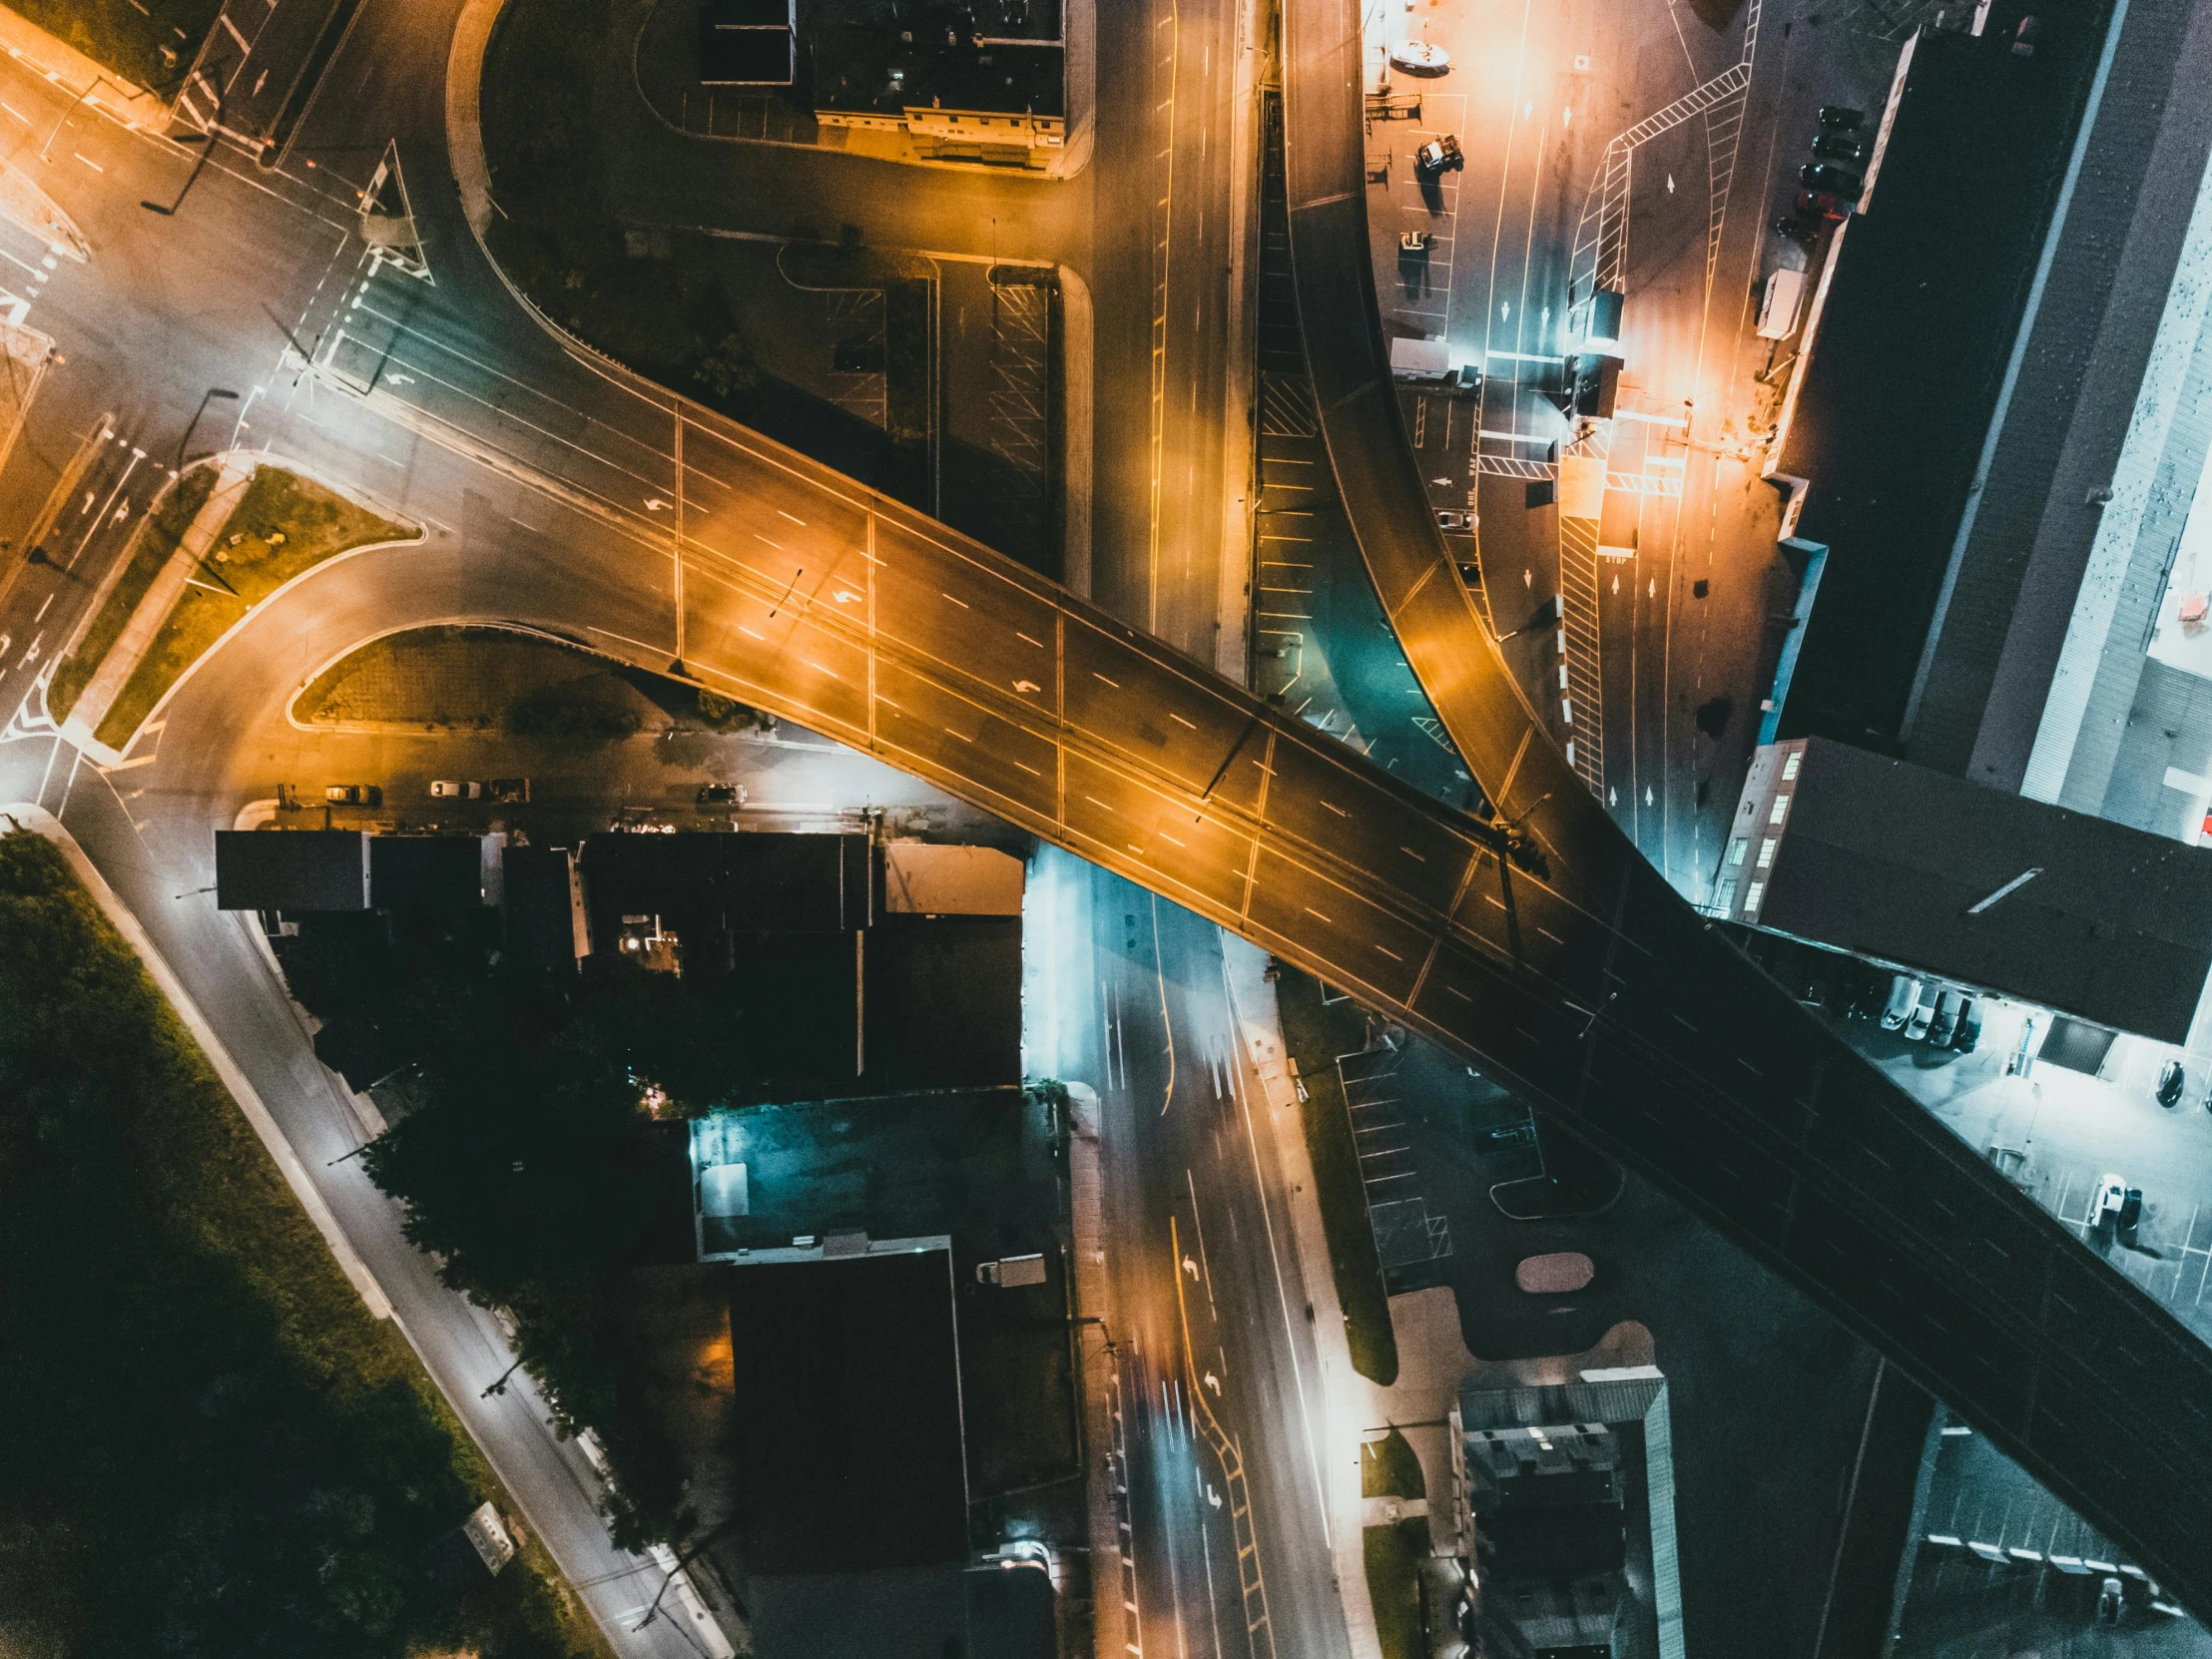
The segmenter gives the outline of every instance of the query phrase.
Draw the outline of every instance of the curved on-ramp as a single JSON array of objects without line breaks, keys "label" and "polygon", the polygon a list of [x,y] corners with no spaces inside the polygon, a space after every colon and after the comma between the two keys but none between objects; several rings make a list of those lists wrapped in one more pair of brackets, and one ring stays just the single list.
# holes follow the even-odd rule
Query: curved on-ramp
[{"label": "curved on-ramp", "polygon": [[[1382,602],[1438,717],[1502,818],[1521,818],[1552,861],[1553,881],[1581,904],[1566,926],[1575,947],[1602,959],[1593,977],[1536,1008],[1546,989],[1522,973],[1490,993],[1530,1007],[1524,1023],[1496,1008],[1440,1032],[1552,1113],[1643,1171],[1809,1294],[1987,1434],[2055,1494],[2112,1537],[2193,1609],[2211,1610],[2212,1351],[2026,1198],[1755,968],[1670,890],[1587,792],[1539,726],[1455,574],[1401,429],[1375,289],[1365,205],[1362,35],[1359,0],[1285,0],[1284,23],[1286,142],[1293,266],[1323,432],[1347,511]],[[1437,1031],[1435,1000],[1414,991],[1415,1016]]]}]

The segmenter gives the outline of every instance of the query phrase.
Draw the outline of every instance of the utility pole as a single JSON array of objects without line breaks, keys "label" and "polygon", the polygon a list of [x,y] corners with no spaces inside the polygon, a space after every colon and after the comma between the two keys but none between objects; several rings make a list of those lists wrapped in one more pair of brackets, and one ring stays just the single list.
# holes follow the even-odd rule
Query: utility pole
[{"label": "utility pole", "polygon": [[686,645],[684,571],[684,469],[683,446],[685,421],[681,396],[674,399],[675,424],[674,447],[674,510],[673,585],[675,612],[675,657],[671,670],[680,675],[686,673],[684,661]]}]

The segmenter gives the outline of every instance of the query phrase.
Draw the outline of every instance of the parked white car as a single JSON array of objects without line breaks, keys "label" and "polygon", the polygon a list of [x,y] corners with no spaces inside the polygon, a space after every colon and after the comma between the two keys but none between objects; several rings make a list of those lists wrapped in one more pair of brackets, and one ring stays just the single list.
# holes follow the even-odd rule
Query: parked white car
[{"label": "parked white car", "polygon": [[1898,1030],[1904,1027],[1912,1015],[1921,995],[1922,981],[1911,976],[1901,974],[1894,977],[1885,1009],[1880,1022],[1884,1030]]}]

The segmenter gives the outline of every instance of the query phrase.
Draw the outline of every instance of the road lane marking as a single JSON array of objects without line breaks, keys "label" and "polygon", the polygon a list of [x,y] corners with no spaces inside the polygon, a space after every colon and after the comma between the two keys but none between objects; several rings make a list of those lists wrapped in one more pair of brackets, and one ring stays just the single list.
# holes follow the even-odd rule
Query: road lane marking
[{"label": "road lane marking", "polygon": [[1016,633],[1017,637],[1039,649],[1045,649],[1043,643],[1017,630]]},{"label": "road lane marking", "polygon": [[106,169],[81,153],[73,153],[76,159],[97,173],[104,173]]}]

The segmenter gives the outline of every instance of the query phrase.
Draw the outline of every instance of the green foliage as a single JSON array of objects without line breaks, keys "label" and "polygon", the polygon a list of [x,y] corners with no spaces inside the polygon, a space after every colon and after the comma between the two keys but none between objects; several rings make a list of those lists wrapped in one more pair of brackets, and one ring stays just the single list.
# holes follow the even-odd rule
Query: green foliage
[{"label": "green foliage", "polygon": [[510,1659],[548,1659],[592,1648],[527,1560],[498,1577],[433,1570],[467,1510],[497,1487],[393,1328],[370,1319],[245,1121],[53,846],[28,832],[0,837],[0,1412],[14,1426],[0,1508],[0,1653],[382,1657],[464,1647]]},{"label": "green foliage", "polygon": [[736,394],[754,389],[761,381],[761,370],[741,335],[734,331],[727,334],[700,357],[693,371],[693,380],[713,389],[719,398],[727,399]]},{"label": "green foliage", "polygon": [[1410,1499],[1425,1497],[1425,1482],[1417,1455],[1400,1429],[1392,1425],[1382,1440],[1363,1442],[1361,1449],[1362,1493],[1363,1497],[1393,1496]]},{"label": "green foliage", "polygon": [[581,743],[617,742],[635,734],[642,725],[641,715],[618,683],[592,677],[534,687],[508,705],[504,726],[513,736]]},{"label": "green foliage", "polygon": [[47,692],[48,709],[57,721],[66,719],[139,604],[183,538],[192,521],[213,491],[218,468],[204,464],[184,474],[166,493],[159,508],[142,520],[133,542],[129,560],[75,652],[58,666]]},{"label": "green foliage", "polygon": [[11,0],[12,8],[115,73],[151,91],[172,89],[193,59],[201,41],[221,10],[221,0]]},{"label": "green foliage", "polygon": [[202,567],[201,579],[183,591],[96,731],[100,741],[122,750],[169,689],[260,601],[325,560],[352,549],[418,536],[417,528],[384,519],[311,481],[278,467],[258,466]]},{"label": "green foliage", "polygon": [[772,731],[776,723],[774,717],[739,701],[701,687],[696,694],[699,718],[711,730],[726,733],[739,733],[751,731]]},{"label": "green foliage", "polygon": [[621,1488],[611,1517],[624,1544],[680,1537],[689,1526],[678,1456],[647,1396],[653,1382],[631,1322],[633,1272],[655,1260],[654,1243],[682,1224],[679,1184],[668,1180],[667,1131],[642,1106],[649,1084],[667,1093],[666,1113],[700,1111],[731,1093],[744,1073],[728,1020],[680,978],[633,969],[562,980],[489,961],[464,940],[406,930],[381,950],[311,917],[285,962],[296,995],[319,1013],[363,1013],[415,1038],[428,1103],[397,1123],[367,1151],[366,1170],[381,1189],[408,1205],[408,1238],[440,1258],[444,1282],[486,1306],[507,1308],[518,1320],[518,1355],[544,1384],[566,1431],[592,1427],[606,1448]]},{"label": "green foliage", "polygon": [[1285,965],[1278,979],[1278,1006],[1286,1044],[1305,1086],[1300,1114],[1315,1175],[1316,1195],[1330,1252],[1333,1276],[1343,1309],[1352,1365],[1359,1374],[1386,1386],[1396,1381],[1397,1357],[1382,1272],[1374,1236],[1349,1111],[1335,1062],[1339,1056],[1362,1049],[1367,1041],[1366,1018],[1353,1003],[1324,1003],[1321,983]]},{"label": "green foliage", "polygon": [[1419,1579],[1420,1563],[1430,1554],[1431,1536],[1426,1519],[1414,1517],[1386,1525],[1363,1528],[1363,1557],[1379,1643],[1385,1659],[1419,1659],[1428,1652],[1421,1619]]}]

